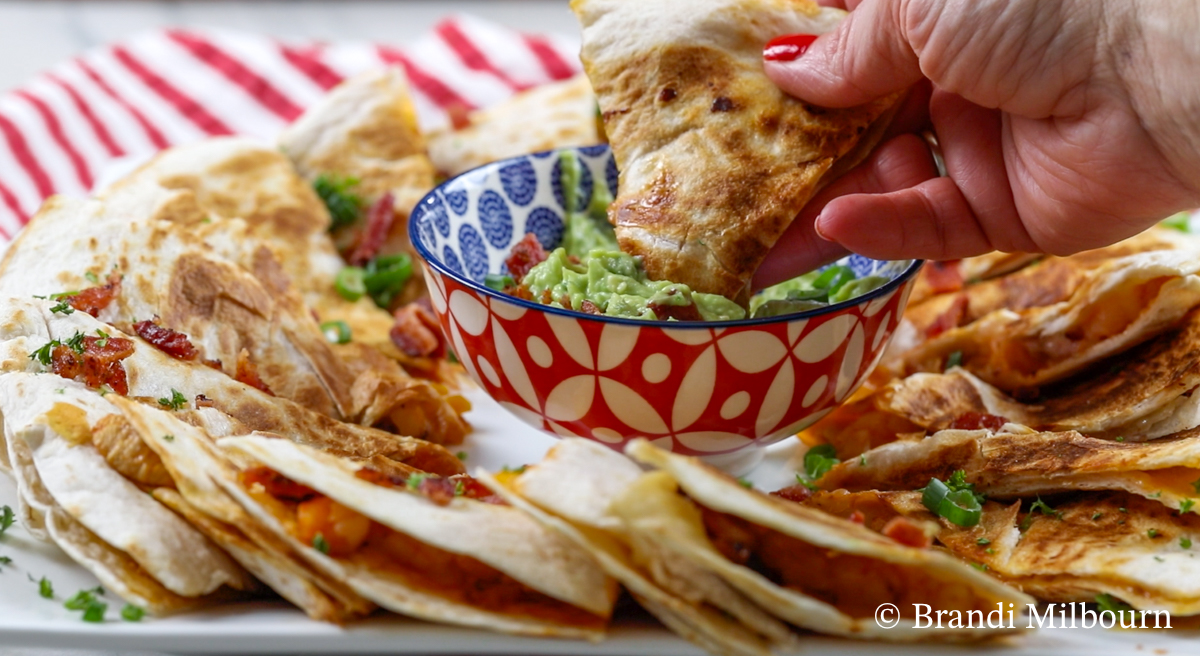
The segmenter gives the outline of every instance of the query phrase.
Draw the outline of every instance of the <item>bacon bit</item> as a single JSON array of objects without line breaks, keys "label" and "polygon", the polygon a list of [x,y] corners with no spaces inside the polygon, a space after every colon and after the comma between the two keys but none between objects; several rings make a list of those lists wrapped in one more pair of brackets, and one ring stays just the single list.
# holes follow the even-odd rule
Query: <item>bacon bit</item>
[{"label": "bacon bit", "polygon": [[881,531],[882,534],[903,545],[920,548],[929,548],[932,544],[932,539],[921,527],[905,517],[897,516],[888,521]]},{"label": "bacon bit", "polygon": [[693,302],[686,305],[666,305],[654,303],[649,303],[648,307],[660,319],[672,318],[679,321],[702,321],[703,319],[697,307]]},{"label": "bacon bit", "polygon": [[223,371],[223,364],[221,360],[217,359],[203,359],[203,364],[211,368],[215,369],[219,371]]},{"label": "bacon bit", "polygon": [[770,496],[777,497],[789,501],[800,503],[807,501],[813,492],[807,487],[803,485],[797,484],[770,493]]},{"label": "bacon bit", "polygon": [[275,396],[271,390],[259,376],[256,365],[250,360],[248,350],[242,349],[238,356],[236,367],[235,380],[242,383],[255,388],[269,395]]},{"label": "bacon bit", "polygon": [[358,237],[357,242],[348,260],[351,265],[358,266],[363,266],[376,257],[384,244],[391,230],[394,219],[394,198],[391,192],[387,192],[382,196],[369,208],[365,225]]},{"label": "bacon bit", "polygon": [[51,353],[53,373],[68,379],[77,380],[95,389],[107,385],[114,391],[122,395],[128,395],[127,375],[121,361],[134,353],[134,344],[130,339],[110,337],[106,338],[94,337],[82,337],[84,352],[80,353],[65,345],[56,346]]},{"label": "bacon bit", "polygon": [[974,412],[973,411],[962,414],[952,420],[949,426],[950,429],[961,430],[979,430],[986,429],[994,432],[1000,429],[1000,428],[1009,421],[1005,417],[990,414]]},{"label": "bacon bit", "polygon": [[215,403],[204,394],[197,394],[194,401],[196,408],[208,408],[215,407]]},{"label": "bacon bit", "polygon": [[666,87],[662,89],[659,95],[659,100],[662,102],[669,102],[673,100],[677,97],[677,93],[672,87]]},{"label": "bacon bit", "polygon": [[295,502],[301,502],[319,496],[316,491],[302,484],[297,483],[277,472],[265,466],[258,466],[247,469],[240,473],[240,480],[243,486],[248,488],[256,484],[261,485],[268,494],[278,499]]},{"label": "bacon bit", "polygon": [[[419,473],[413,475],[421,477],[414,490],[442,507],[448,505],[454,497],[467,498],[495,505],[508,505],[504,500],[474,478],[464,474],[445,477],[429,474]],[[355,473],[355,477],[373,484],[391,488],[410,488],[409,478],[383,473],[365,466]]]},{"label": "bacon bit", "polygon": [[969,302],[965,294],[959,293],[949,307],[928,326],[925,331],[927,338],[932,338],[960,325],[967,313]]},{"label": "bacon bit", "polygon": [[133,327],[137,334],[160,350],[177,359],[184,360],[195,360],[199,353],[186,334],[158,325],[156,316],[155,320],[146,320],[135,323]]},{"label": "bacon bit", "polygon": [[444,108],[450,121],[453,129],[457,131],[470,127],[471,123],[469,108],[458,102],[453,102]]},{"label": "bacon bit", "polygon": [[862,525],[865,524],[865,515],[859,510],[854,510],[847,519],[853,523]]},{"label": "bacon bit", "polygon": [[578,256],[569,254],[567,257],[568,260],[571,264],[578,265],[582,264],[582,260]]},{"label": "bacon bit", "polygon": [[580,311],[588,314],[597,315],[602,315],[603,313],[597,305],[589,299],[584,299],[581,304]]},{"label": "bacon bit", "polygon": [[395,322],[389,333],[392,342],[399,350],[412,357],[442,358],[447,353],[441,329],[428,298],[423,298],[397,309],[394,314]]},{"label": "bacon bit", "polygon": [[524,278],[534,266],[547,259],[548,255],[534,233],[527,233],[521,240],[514,245],[505,261],[510,275],[516,283],[520,284]]},{"label": "bacon bit", "polygon": [[120,292],[122,276],[113,272],[108,278],[105,285],[90,287],[63,299],[74,309],[88,314],[95,317],[110,304]]},{"label": "bacon bit", "polygon": [[961,291],[965,287],[960,265],[961,260],[940,261],[928,262],[922,270],[922,274],[931,292],[937,294]]},{"label": "bacon bit", "polygon": [[434,476],[428,476],[421,479],[417,485],[416,491],[424,496],[438,506],[448,506],[455,497],[455,484],[448,479]]}]

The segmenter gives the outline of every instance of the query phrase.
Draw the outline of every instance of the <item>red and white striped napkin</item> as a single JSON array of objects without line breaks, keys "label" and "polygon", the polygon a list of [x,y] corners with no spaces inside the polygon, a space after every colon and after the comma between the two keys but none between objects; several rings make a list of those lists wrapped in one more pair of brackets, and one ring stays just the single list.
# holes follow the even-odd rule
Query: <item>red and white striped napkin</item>
[{"label": "red and white striped napkin", "polygon": [[58,193],[85,196],[105,169],[121,158],[141,159],[161,149],[215,135],[240,134],[272,140],[284,126],[341,80],[364,70],[386,65],[402,67],[407,72],[422,127],[431,128],[447,122],[447,107],[473,109],[493,104],[524,88],[572,76],[579,71],[578,41],[564,36],[524,34],[470,16],[454,15],[440,22],[432,31],[410,44],[288,44],[258,35],[219,30],[175,29],[145,33],[66,62],[0,98],[0,248],[9,241],[48,196]]}]

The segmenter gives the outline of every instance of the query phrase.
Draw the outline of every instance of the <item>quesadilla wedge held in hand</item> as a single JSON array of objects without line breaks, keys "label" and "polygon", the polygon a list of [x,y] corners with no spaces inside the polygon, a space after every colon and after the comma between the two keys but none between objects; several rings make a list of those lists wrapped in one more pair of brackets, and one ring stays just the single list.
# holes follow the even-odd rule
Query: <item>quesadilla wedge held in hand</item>
[{"label": "quesadilla wedge held in hand", "polygon": [[696,291],[736,298],[746,293],[751,276],[790,223],[818,189],[859,162],[882,135],[900,98],[900,93],[854,109],[815,108],[785,94],[762,72],[762,48],[780,34],[820,34],[830,31],[846,14],[805,0],[574,0],[571,5],[583,26],[581,59],[597,95],[608,138],[620,169],[619,194],[608,212],[623,251],[641,257],[649,278],[684,283]]}]

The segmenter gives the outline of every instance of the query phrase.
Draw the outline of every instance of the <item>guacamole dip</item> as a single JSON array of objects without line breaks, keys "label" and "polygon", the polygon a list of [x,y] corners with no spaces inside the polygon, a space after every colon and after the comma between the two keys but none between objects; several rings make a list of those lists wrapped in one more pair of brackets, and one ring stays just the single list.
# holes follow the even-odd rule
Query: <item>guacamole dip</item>
[{"label": "guacamole dip", "polygon": [[[554,250],[545,254],[535,240],[518,243],[509,259],[510,276],[488,276],[486,284],[494,288],[551,306],[594,314],[649,320],[685,320],[726,321],[747,318],[747,310],[723,296],[694,292],[685,284],[648,280],[639,258],[620,252],[613,229],[607,219],[607,209],[613,198],[605,186],[597,185],[587,209],[577,211],[581,163],[573,151],[564,151],[560,156],[561,186],[566,210],[562,243]],[[849,267],[834,265],[765,289],[750,299],[749,315],[755,318],[777,316],[821,307],[853,298],[885,284],[888,279],[876,276],[857,277]]]}]

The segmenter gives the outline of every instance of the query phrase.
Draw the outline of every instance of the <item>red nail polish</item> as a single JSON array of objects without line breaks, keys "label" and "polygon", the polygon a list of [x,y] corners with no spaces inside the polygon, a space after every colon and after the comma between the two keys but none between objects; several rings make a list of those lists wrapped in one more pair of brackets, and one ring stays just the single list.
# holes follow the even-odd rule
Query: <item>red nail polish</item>
[{"label": "red nail polish", "polygon": [[818,35],[800,34],[781,36],[771,40],[764,48],[763,56],[766,61],[792,61],[804,54],[816,39]]}]

